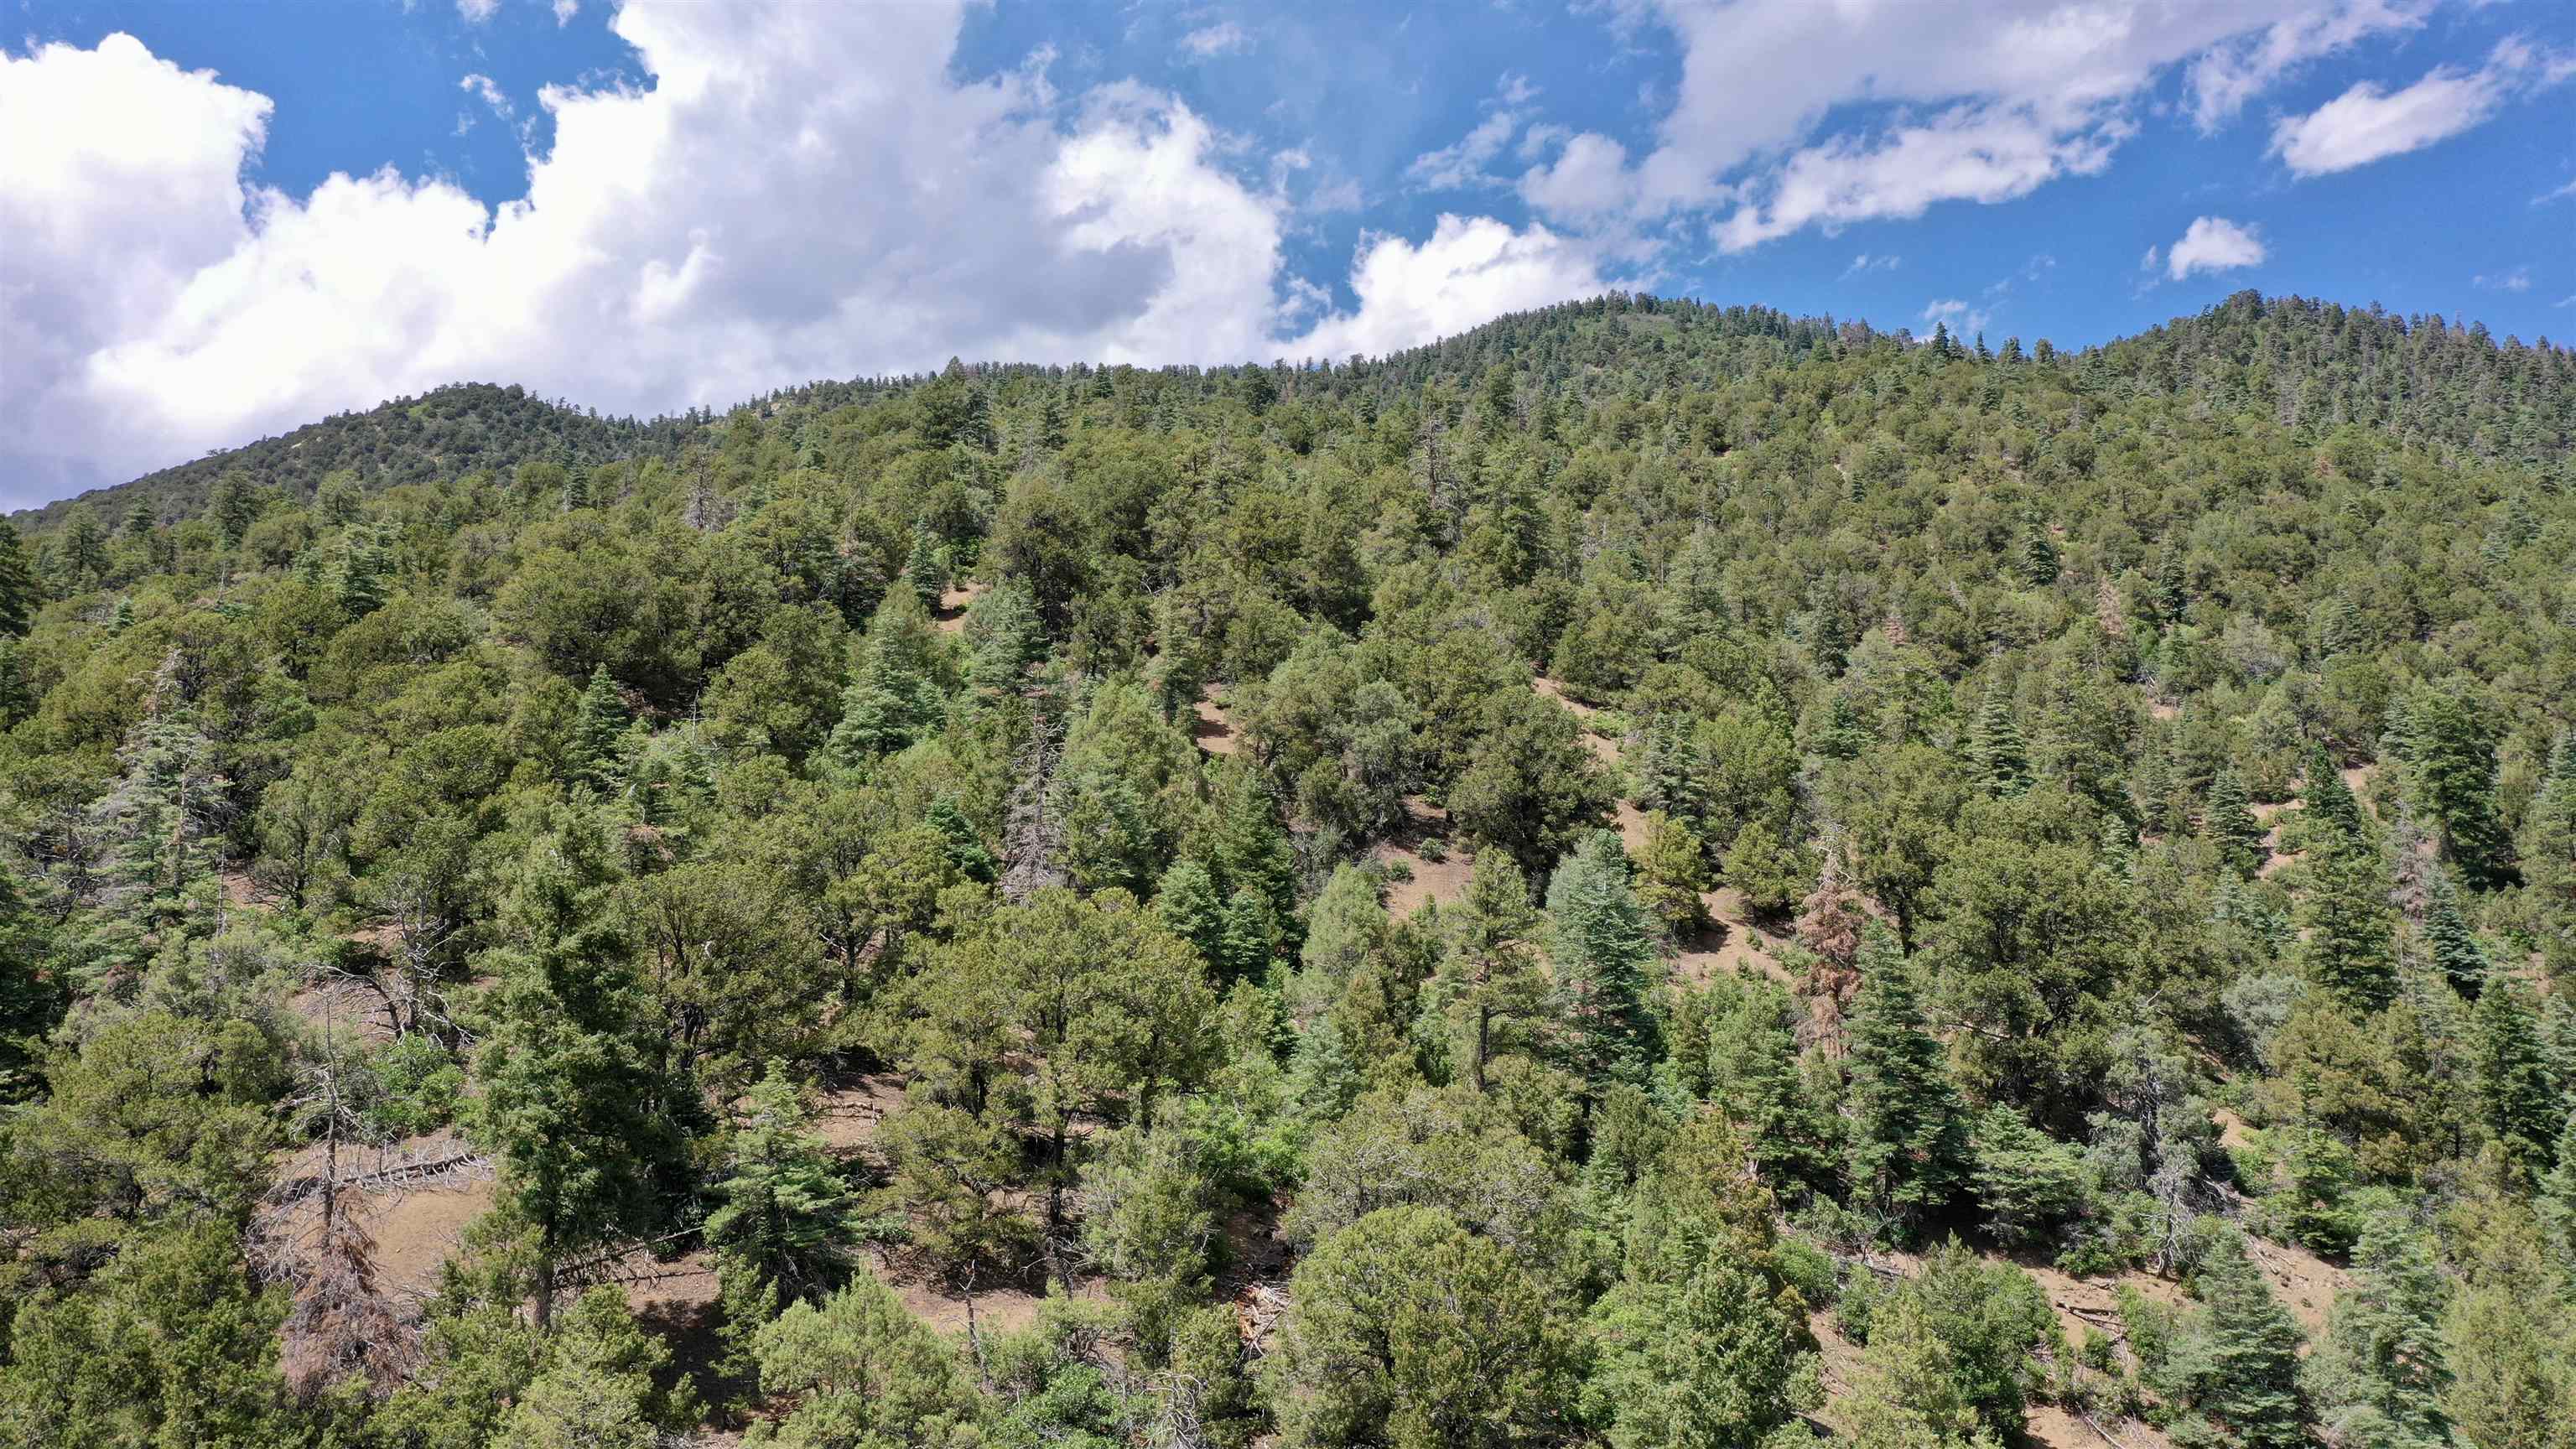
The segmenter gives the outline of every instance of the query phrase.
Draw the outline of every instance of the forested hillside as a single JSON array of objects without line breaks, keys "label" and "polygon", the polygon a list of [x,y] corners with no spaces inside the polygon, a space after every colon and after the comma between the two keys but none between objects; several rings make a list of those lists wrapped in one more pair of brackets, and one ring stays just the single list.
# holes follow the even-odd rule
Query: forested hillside
[{"label": "forested hillside", "polygon": [[0,1443],[57,1446],[1616,1446],[2576,1446],[2576,354],[2444,323],[2254,295],[2083,354],[1620,295],[1521,316],[1391,359],[1214,370],[997,367],[786,392],[726,415],[616,423],[480,386],[354,415],[50,510],[0,542]]}]

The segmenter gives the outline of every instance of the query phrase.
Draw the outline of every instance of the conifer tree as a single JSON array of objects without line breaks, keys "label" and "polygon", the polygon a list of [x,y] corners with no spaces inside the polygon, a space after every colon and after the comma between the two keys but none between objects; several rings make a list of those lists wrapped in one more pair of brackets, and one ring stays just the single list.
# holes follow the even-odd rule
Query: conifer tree
[{"label": "conifer tree", "polygon": [[2426,933],[2434,964],[2461,994],[2474,999],[2482,989],[2491,968],[2487,955],[2466,920],[2449,870],[2436,869],[2425,924]]},{"label": "conifer tree", "polygon": [[1999,797],[2018,795],[2029,789],[2033,779],[2025,740],[2016,717],[2016,708],[2010,690],[1990,684],[1970,735],[1967,751],[1974,783],[1988,795]]},{"label": "conifer tree", "polygon": [[807,1130],[807,1116],[782,1062],[774,1060],[746,1098],[743,1117],[732,1137],[730,1174],[716,1188],[724,1203],[706,1219],[705,1234],[728,1271],[780,1289],[787,1298],[815,1298],[845,1278],[854,1230],[852,1196],[826,1156],[822,1142]]},{"label": "conifer tree", "polygon": [[1866,933],[1859,958],[1861,984],[1850,1022],[1850,1085],[1846,1096],[1850,1173],[1856,1191],[1882,1218],[1909,1225],[1951,1204],[1966,1185],[1970,1161],[1968,1116],[1946,1071],[1940,1044],[1926,1029],[1917,1000],[1910,967],[1891,934],[1875,924]]},{"label": "conifer tree", "polygon": [[26,634],[40,601],[38,582],[16,525],[0,517],[0,635],[16,636]]},{"label": "conifer tree", "polygon": [[596,665],[578,704],[568,749],[569,763],[575,778],[604,789],[613,782],[620,741],[631,717],[604,664]]},{"label": "conifer tree", "polygon": [[2160,620],[2168,626],[2180,621],[2190,598],[2184,559],[2169,536],[2160,547],[2154,585],[2154,601]]},{"label": "conifer tree", "polygon": [[584,816],[568,813],[531,846],[501,912],[502,947],[491,965],[499,979],[474,1074],[481,1088],[473,1113],[475,1131],[502,1160],[500,1201],[532,1239],[537,1320],[543,1327],[555,1296],[555,1269],[569,1254],[641,1229],[659,1215],[651,1175],[676,1152],[655,1062],[659,1035],[604,899],[614,875],[602,829]]},{"label": "conifer tree", "polygon": [[1629,863],[1615,833],[1601,830],[1588,836],[1554,873],[1546,896],[1558,1018],[1569,1030],[1569,1066],[1587,1083],[1640,1080],[1653,1053],[1654,1024],[1647,1007],[1648,973],[1656,959],[1652,922],[1631,885]]},{"label": "conifer tree", "polygon": [[2454,695],[2427,691],[2416,696],[2406,714],[2406,761],[2425,809],[2439,825],[2445,854],[2458,864],[2471,887],[2485,890],[2509,882],[2509,850],[2497,804],[2495,748],[2484,720],[2468,702]]},{"label": "conifer tree", "polygon": [[2198,1283],[2207,1309],[2205,1357],[2192,1366],[2190,1394],[2194,1407],[2206,1417],[2220,1442],[2254,1449],[2305,1449],[2307,1406],[2299,1384],[2302,1333],[2289,1313],[2274,1297],[2242,1240],[2230,1237],[2214,1249]]},{"label": "conifer tree", "polygon": [[2055,582],[2061,567],[2058,550],[2045,523],[2035,514],[2025,519],[2019,564],[2024,577],[2034,586],[2043,586]]},{"label": "conifer tree", "polygon": [[2513,1164],[2535,1178],[2550,1168],[2566,1105],[2551,1072],[2528,989],[2515,979],[2492,980],[2472,1011],[2475,1084],[2488,1126]]},{"label": "conifer tree", "polygon": [[1478,856],[1434,985],[1435,996],[1456,1024],[1458,1040],[1454,1058],[1464,1080],[1480,1092],[1486,1088],[1486,1068],[1494,1056],[1522,1045],[1545,1008],[1546,984],[1532,943],[1541,922],[1529,899],[1525,878],[1506,852],[1490,848]]},{"label": "conifer tree", "polygon": [[2402,1214],[2393,1211],[2376,1213],[2367,1221],[2352,1260],[2357,1287],[2334,1300],[2325,1337],[2305,1374],[2322,1425],[2337,1443],[2428,1449],[2451,1442],[2451,1425],[2442,1401],[2451,1383],[2442,1319],[2449,1288],[2432,1253]]},{"label": "conifer tree", "polygon": [[2306,935],[2303,951],[2310,976],[2357,1012],[2374,1012],[2387,1005],[2395,990],[2394,924],[2388,902],[2389,884],[2375,852],[2362,842],[2350,841],[2317,850],[2311,880],[2299,912]]},{"label": "conifer tree", "polygon": [[2366,836],[2359,803],[2326,752],[2322,745],[2311,745],[2303,767],[2302,796],[2305,810],[2317,820],[2342,832],[2346,838],[2358,841]]},{"label": "conifer tree", "polygon": [[2220,769],[2211,786],[2201,824],[2202,831],[2225,863],[2245,877],[2255,874],[2264,860],[2267,834],[2252,815],[2242,778],[2232,763]]}]

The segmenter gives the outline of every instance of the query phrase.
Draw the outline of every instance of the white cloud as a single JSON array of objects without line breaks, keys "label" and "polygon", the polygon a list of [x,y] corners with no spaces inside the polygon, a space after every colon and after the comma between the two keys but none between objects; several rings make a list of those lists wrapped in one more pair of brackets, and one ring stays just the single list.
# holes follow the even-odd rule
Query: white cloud
[{"label": "white cloud", "polygon": [[1208,59],[1223,55],[1244,53],[1251,48],[1251,37],[1241,26],[1230,21],[1189,31],[1182,39],[1182,48],[1199,59]]},{"label": "white cloud", "polygon": [[1964,301],[1955,299],[1938,299],[1927,304],[1920,318],[1927,328],[1946,324],[1953,336],[1964,340],[1983,331],[1991,320],[1991,314]]},{"label": "white cloud", "polygon": [[2407,25],[2431,0],[1786,0],[1612,0],[1614,30],[1662,25],[1682,44],[1681,79],[1651,147],[1639,156],[1606,135],[1587,132],[1521,180],[1520,194],[1554,224],[1625,234],[1730,207],[1707,231],[1723,251],[1742,251],[1809,226],[1830,230],[1865,220],[1914,217],[1945,201],[2010,201],[2062,177],[2099,173],[2136,129],[2155,80],[2179,65],[2196,67],[2187,89],[2214,120],[2288,75],[2304,60]]},{"label": "white cloud", "polygon": [[2518,93],[2556,83],[2576,71],[2567,58],[2539,53],[2522,41],[2508,39],[2496,47],[2485,64],[2474,71],[2441,65],[2411,85],[2390,93],[2374,82],[2360,82],[2313,112],[2281,120],[2275,126],[2271,148],[2296,175],[2306,177],[2342,171],[2429,146],[2476,127]]},{"label": "white cloud", "polygon": [[1901,258],[1894,255],[1875,255],[1863,253],[1857,255],[1842,275],[1846,277],[1866,272],[1896,269],[1901,263]]},{"label": "white cloud", "polygon": [[456,8],[461,18],[469,24],[479,24],[489,21],[497,11],[500,0],[456,0]]},{"label": "white cloud", "polygon": [[2095,132],[2064,133],[2018,108],[1963,104],[1919,125],[1906,126],[1879,137],[1850,137],[1798,152],[1767,186],[1763,200],[1745,202],[1715,227],[1713,234],[1722,251],[1738,252],[1817,223],[1831,229],[1863,220],[1917,217],[1936,202],[1964,199],[1993,203],[2019,197],[2062,174],[2090,174],[2107,164],[2113,140]]},{"label": "white cloud", "polygon": [[1294,343],[1281,343],[1280,355],[1337,359],[1355,352],[1373,354],[1466,330],[1497,315],[1601,291],[1605,284],[1584,247],[1537,224],[1520,231],[1492,218],[1441,215],[1430,238],[1418,245],[1390,236],[1364,237],[1350,282],[1360,304],[1357,312],[1324,317]]},{"label": "white cloud", "polygon": [[2499,290],[2518,293],[2526,291],[2531,287],[2530,269],[2526,264],[2497,275],[2479,274],[2473,278],[2473,286],[2483,290]]},{"label": "white cloud", "polygon": [[[2166,269],[2169,278],[2177,282],[2199,272],[2213,272],[2257,265],[2269,254],[2256,229],[2225,218],[2204,216],[2196,218],[2167,252]],[[2148,256],[2151,264],[2154,256],[2152,248]]]},{"label": "white cloud", "polygon": [[1420,155],[1409,165],[1407,178],[1427,190],[1457,189],[1492,182],[1485,168],[1500,155],[1512,139],[1520,123],[1520,113],[1510,108],[1495,110],[1453,145]]},{"label": "white cloud", "polygon": [[2152,273],[2158,269],[2161,259],[2161,249],[2159,245],[2151,244],[2144,253],[2139,264],[2139,271]]},{"label": "white cloud", "polygon": [[2214,47],[2191,64],[2186,80],[2195,122],[2202,133],[2211,133],[2236,116],[2253,97],[2297,71],[2306,62],[2346,50],[2367,38],[2419,28],[2434,7],[2433,0],[2349,0],[2285,18],[2256,33]]},{"label": "white cloud", "polygon": [[477,73],[469,73],[460,80],[460,89],[474,95],[502,119],[509,119],[513,114],[513,108],[507,97],[490,77]]},{"label": "white cloud", "polygon": [[2531,203],[2535,206],[2576,196],[2576,179],[2571,179],[2568,183],[2534,197]]},{"label": "white cloud", "polygon": [[551,10],[559,28],[566,26],[579,12],[579,0],[553,0]]},{"label": "white cloud", "polygon": [[654,88],[548,87],[537,99],[555,122],[552,151],[530,157],[526,198],[491,208],[441,178],[335,175],[302,196],[244,182],[272,114],[267,98],[158,59],[130,36],[0,56],[0,133],[35,141],[1,148],[0,475],[25,503],[459,378],[516,382],[618,413],[720,404],[804,379],[933,366],[946,357],[1161,363],[1383,351],[1603,286],[1594,251],[1548,228],[1449,216],[1423,241],[1373,235],[1354,257],[1349,310],[1286,271],[1281,240],[1293,210],[1283,188],[1238,175],[1244,148],[1173,97],[1123,83],[1060,101],[1037,68],[971,81],[951,74],[964,1],[848,11],[781,0],[727,7],[696,0],[630,0],[610,17]]},{"label": "white cloud", "polygon": [[1597,133],[1582,133],[1569,139],[1553,164],[1531,167],[1518,182],[1518,194],[1535,210],[1560,218],[1596,218],[1623,207],[1629,198],[1626,148],[1615,140]]}]

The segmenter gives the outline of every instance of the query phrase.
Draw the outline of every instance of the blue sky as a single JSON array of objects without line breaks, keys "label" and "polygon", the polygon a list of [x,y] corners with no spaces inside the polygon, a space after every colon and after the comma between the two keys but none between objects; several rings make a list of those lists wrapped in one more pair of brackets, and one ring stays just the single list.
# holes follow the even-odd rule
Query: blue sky
[{"label": "blue sky", "polygon": [[516,382],[615,412],[721,405],[781,384],[969,358],[1205,362],[1382,352],[1609,285],[2079,346],[2136,330],[2248,286],[2465,317],[2525,338],[2576,333],[2576,8],[2460,0],[1655,0],[1367,5],[818,4],[789,0],[345,0],[331,4],[19,3],[0,63],[0,331],[0,505],[21,506],[459,377]]}]

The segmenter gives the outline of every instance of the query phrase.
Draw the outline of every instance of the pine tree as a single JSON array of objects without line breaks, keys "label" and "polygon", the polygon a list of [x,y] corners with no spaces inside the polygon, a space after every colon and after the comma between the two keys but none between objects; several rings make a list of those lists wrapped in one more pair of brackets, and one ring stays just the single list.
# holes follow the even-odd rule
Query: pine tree
[{"label": "pine tree", "polygon": [[2059,552],[2045,523],[2035,513],[2024,521],[2020,566],[2024,577],[2035,586],[2044,586],[2056,581],[2061,567]]},{"label": "pine tree", "polygon": [[2387,1005],[2395,990],[2394,924],[2388,902],[2388,881],[2375,852],[2362,842],[2352,841],[2324,846],[2315,853],[2314,870],[2299,914],[2306,936],[2303,950],[2310,977],[2357,1012],[2372,1013]]},{"label": "pine tree", "polygon": [[1859,958],[1861,985],[1849,1023],[1850,1081],[1847,1097],[1850,1175],[1857,1194],[1883,1218],[1910,1225],[1955,1201],[1967,1182],[1970,1158],[1968,1116],[1946,1071],[1941,1045],[1927,1030],[1915,994],[1911,968],[1891,934],[1875,924],[1866,933]]},{"label": "pine tree", "polygon": [[2266,854],[2266,832],[2252,815],[2242,778],[2232,763],[2220,769],[2209,790],[2201,825],[2202,832],[2227,865],[2248,878],[2257,872]]},{"label": "pine tree", "polygon": [[2366,834],[2359,804],[2322,745],[2311,745],[2303,767],[2302,794],[2305,811],[2320,822],[2341,831],[2348,840],[2357,841],[2364,839]]},{"label": "pine tree", "polygon": [[2488,890],[2510,881],[2509,851],[2496,798],[2497,767],[2494,745],[2483,717],[2465,700],[2450,694],[2426,692],[2415,697],[2406,715],[2406,759],[2413,782],[2419,786],[2424,807],[2441,828],[2445,853],[2458,864],[2471,887]]},{"label": "pine tree", "polygon": [[1640,1079],[1653,1055],[1654,1023],[1647,1006],[1649,970],[1656,961],[1653,924],[1631,885],[1629,863],[1615,832],[1601,831],[1589,835],[1552,875],[1546,899],[1558,1018],[1568,1028],[1570,1068],[1586,1083]]},{"label": "pine tree", "polygon": [[582,815],[568,814],[531,846],[501,911],[499,960],[488,963],[499,978],[474,1073],[481,1090],[474,1104],[473,1129],[501,1160],[500,1202],[528,1233],[534,1258],[536,1315],[541,1328],[551,1312],[557,1266],[573,1252],[640,1230],[659,1214],[652,1174],[678,1153],[655,1063],[661,1038],[605,902],[614,874],[603,829]]},{"label": "pine tree", "polygon": [[808,1133],[806,1113],[781,1062],[772,1060],[762,1080],[749,1093],[731,1144],[730,1174],[716,1189],[725,1202],[707,1217],[704,1233],[726,1270],[784,1290],[786,1297],[816,1299],[846,1278],[854,1232],[854,1211],[849,1189],[835,1171],[821,1140]]},{"label": "pine tree", "polygon": [[2475,1084],[2488,1126],[2511,1160],[2522,1171],[2535,1177],[2548,1172],[2564,1121],[2565,1101],[2556,1089],[2527,987],[2512,978],[2491,981],[2472,1012]]},{"label": "pine tree", "polygon": [[1990,796],[2003,797],[2024,793],[2033,782],[2026,743],[2017,721],[2014,701],[2009,690],[1990,685],[1970,736],[1967,752],[1975,785]]},{"label": "pine tree", "polygon": [[568,760],[575,778],[605,789],[613,782],[619,743],[631,717],[604,664],[596,666],[579,702],[568,748]]},{"label": "pine tree", "polygon": [[2377,1213],[2366,1224],[2353,1257],[2356,1288],[2335,1298],[2324,1341],[2307,1367],[2306,1378],[2322,1424],[2337,1443],[2427,1449],[2451,1443],[2451,1425],[2442,1401],[2451,1381],[2441,1320],[2450,1288],[2432,1254],[2401,1213]]},{"label": "pine tree", "polygon": [[341,562],[335,592],[339,607],[352,619],[362,618],[384,604],[387,594],[385,577],[391,566],[383,543],[370,530],[352,533]]},{"label": "pine tree", "polygon": [[0,517],[0,635],[19,636],[27,632],[41,599],[38,583],[16,524]]},{"label": "pine tree", "polygon": [[1530,902],[1525,879],[1507,852],[1491,848],[1478,857],[1433,987],[1435,1001],[1448,1012],[1459,1034],[1454,1059],[1465,1081],[1480,1092],[1486,1088],[1486,1068],[1494,1056],[1520,1046],[1545,1009],[1546,985],[1532,942],[1541,922]]},{"label": "pine tree", "polygon": [[2299,1385],[2301,1332],[2292,1316],[2277,1302],[2241,1239],[2228,1238],[2213,1251],[2198,1284],[2206,1306],[2207,1355],[2192,1385],[2193,1406],[2208,1418],[2222,1442],[2254,1449],[2305,1449],[2307,1410]]},{"label": "pine tree", "polygon": [[2491,968],[2485,951],[2466,921],[2449,870],[2436,870],[2425,926],[2434,964],[2462,995],[2475,999],[2481,990]]},{"label": "pine tree", "polygon": [[2156,569],[2154,600],[2160,620],[2168,626],[2180,621],[2190,600],[2184,559],[2169,537],[2161,546]]}]

